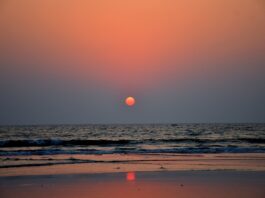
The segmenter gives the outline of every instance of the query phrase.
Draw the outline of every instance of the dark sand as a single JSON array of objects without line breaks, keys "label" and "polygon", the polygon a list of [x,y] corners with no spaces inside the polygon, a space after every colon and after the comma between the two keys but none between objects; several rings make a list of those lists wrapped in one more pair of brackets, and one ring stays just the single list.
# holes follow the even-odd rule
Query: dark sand
[{"label": "dark sand", "polygon": [[83,174],[55,175],[33,176],[12,176],[0,178],[0,198],[31,198],[35,197],[42,198],[53,198],[57,197],[70,198],[106,198],[108,197],[123,198],[141,197],[146,198],[191,198],[193,197],[200,198],[265,198],[265,172],[245,171],[163,171],[159,172],[141,172],[119,173]]}]

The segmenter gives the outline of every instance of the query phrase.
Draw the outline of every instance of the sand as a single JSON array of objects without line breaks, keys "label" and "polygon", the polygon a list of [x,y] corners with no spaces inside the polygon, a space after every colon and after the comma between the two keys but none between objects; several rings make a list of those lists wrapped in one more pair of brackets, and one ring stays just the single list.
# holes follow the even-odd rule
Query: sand
[{"label": "sand", "polygon": [[55,175],[35,176],[5,177],[0,177],[0,198],[31,198],[35,197],[42,198],[53,198],[57,197],[70,198],[78,197],[79,198],[105,198],[109,197],[122,198],[130,198],[134,197],[141,198],[190,198],[194,197],[209,198],[261,198],[265,197],[265,172],[231,171],[164,171],[160,172],[140,172],[118,173],[84,174]]},{"label": "sand", "polygon": [[233,154],[179,154],[165,153],[163,154],[120,154],[98,155],[59,155],[47,156],[49,155],[41,156],[16,156],[7,158],[2,156],[0,159],[0,176],[40,175],[69,174],[103,173],[121,172],[140,171],[159,171],[164,170],[168,171],[203,170],[218,170],[257,171],[265,171],[265,153]]},{"label": "sand", "polygon": [[[41,166],[16,166],[19,164],[28,163],[25,158],[11,160],[2,159],[0,171],[0,198],[32,198],[36,197],[41,198],[55,197],[72,198],[89,198],[125,198],[139,197],[150,198],[189,198],[193,197],[204,198],[233,198],[237,197],[244,198],[265,198],[265,167],[264,154],[225,154],[191,155],[163,154],[165,155],[125,155],[77,156],[56,156],[56,159],[50,160],[49,165],[41,165],[46,163],[46,157],[32,156],[30,161],[35,161]],[[65,164],[56,164],[62,160]],[[65,159],[69,159],[66,163]]]}]

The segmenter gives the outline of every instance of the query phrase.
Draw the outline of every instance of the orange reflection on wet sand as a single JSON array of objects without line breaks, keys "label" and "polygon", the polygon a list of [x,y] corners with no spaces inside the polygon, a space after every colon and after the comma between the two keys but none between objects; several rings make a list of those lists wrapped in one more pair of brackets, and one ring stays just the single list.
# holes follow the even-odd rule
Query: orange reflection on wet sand
[{"label": "orange reflection on wet sand", "polygon": [[264,183],[265,173],[261,171],[260,172],[234,171],[179,171],[175,172],[167,171],[159,172],[137,172],[138,175],[137,182],[132,182],[124,181],[124,177],[132,179],[136,179],[135,172],[109,174],[65,175],[42,176],[4,177],[0,178],[0,198],[12,198],[16,197],[23,198],[55,198],[59,197],[66,198],[116,198],[159,198],[163,197],[168,198],[192,198],[196,197],[213,198],[247,198],[251,197],[256,198],[264,198]]},{"label": "orange reflection on wet sand", "polygon": [[135,181],[136,179],[135,172],[128,172],[126,175],[126,180],[129,181]]}]

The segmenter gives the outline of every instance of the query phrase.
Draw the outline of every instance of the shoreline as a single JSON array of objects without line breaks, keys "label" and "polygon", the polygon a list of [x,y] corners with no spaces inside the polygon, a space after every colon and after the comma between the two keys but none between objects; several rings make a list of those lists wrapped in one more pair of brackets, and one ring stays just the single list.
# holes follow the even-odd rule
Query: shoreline
[{"label": "shoreline", "polygon": [[55,163],[64,161],[70,164],[61,164],[19,167],[5,168],[0,168],[0,198],[13,198],[19,196],[21,198],[56,198],[60,197],[67,198],[104,198],[108,197],[112,198],[165,198],[191,198],[195,197],[202,198],[232,198],[236,197],[245,198],[264,198],[265,194],[265,153],[239,154],[177,154],[167,153],[169,154],[135,155],[130,154],[102,155],[66,155],[44,156],[28,156],[15,157],[10,160],[0,160],[3,162],[15,165],[18,164],[28,163],[29,160],[36,164],[47,160]]},{"label": "shoreline", "polygon": [[223,154],[178,154],[166,153],[164,154],[123,154],[89,155],[70,155],[38,156],[27,156],[1,157],[0,172],[0,177],[11,176],[36,175],[48,175],[71,174],[115,173],[123,172],[156,171],[220,171],[224,170],[241,171],[265,171],[265,153]]}]

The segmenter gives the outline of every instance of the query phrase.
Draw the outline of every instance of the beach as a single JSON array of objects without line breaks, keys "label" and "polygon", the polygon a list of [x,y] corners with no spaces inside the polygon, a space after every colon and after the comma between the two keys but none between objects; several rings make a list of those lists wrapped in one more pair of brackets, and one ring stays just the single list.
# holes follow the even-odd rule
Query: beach
[{"label": "beach", "polygon": [[96,198],[103,198],[110,197],[121,198],[126,197],[131,198],[135,197],[156,198],[171,198],[175,197],[184,198],[200,197],[205,198],[232,198],[236,197],[245,198],[264,198],[265,192],[264,188],[265,180],[265,172],[241,171],[164,171],[156,172],[153,171],[149,172],[108,173],[92,174],[75,174],[31,176],[9,177],[0,177],[0,196],[3,198],[12,198],[16,197],[25,198],[32,198],[37,197],[42,198],[53,197],[51,198],[59,197],[70,198],[77,197],[82,198],[87,197]]},{"label": "beach", "polygon": [[258,171],[262,172],[265,171],[265,153],[242,153],[236,154],[232,153],[214,154],[184,154],[165,153],[161,154],[113,154],[91,155],[55,155],[51,156],[47,155],[43,156],[18,156],[0,157],[1,164],[0,167],[0,177],[11,176],[44,175],[71,174],[83,174],[104,173],[148,171],[217,171],[221,170],[244,171]]},{"label": "beach", "polygon": [[53,197],[76,198],[89,197],[93,198],[120,197],[171,198],[189,198],[193,197],[210,198],[231,198],[238,197],[265,198],[265,175],[264,124],[165,124],[161,125],[56,125],[34,126],[0,126],[0,198],[7,198],[43,198]]},{"label": "beach", "polygon": [[265,77],[265,0],[164,0],[91,0],[72,1],[64,0],[0,0],[0,198],[265,198]]},{"label": "beach", "polygon": [[[56,159],[50,160],[50,164],[43,164],[35,165],[23,164],[22,160],[17,157],[13,159],[21,166],[17,166],[12,160],[5,160],[6,167],[0,168],[0,197],[3,198],[19,197],[24,198],[45,197],[62,197],[66,198],[79,197],[105,198],[106,197],[136,197],[157,198],[161,197],[165,198],[178,197],[182,198],[201,197],[203,198],[240,197],[264,198],[265,194],[264,186],[265,184],[265,155],[261,153],[257,154],[201,154],[196,155],[172,154],[171,153],[160,155],[155,154],[143,155],[132,155],[128,154],[118,155],[101,155],[67,156],[56,156]],[[42,161],[40,156],[31,156],[31,161],[37,160]],[[69,159],[69,163],[65,163],[65,158]],[[62,159],[64,164],[57,163]]]}]

